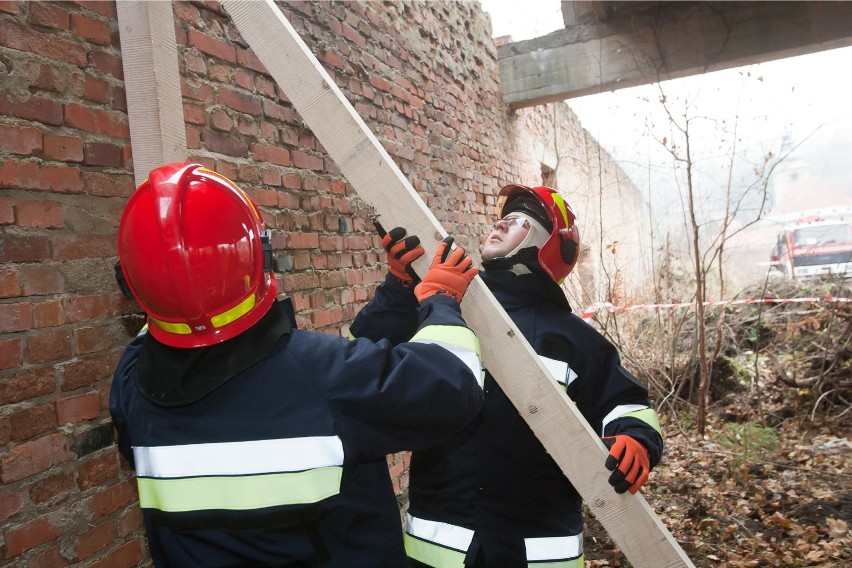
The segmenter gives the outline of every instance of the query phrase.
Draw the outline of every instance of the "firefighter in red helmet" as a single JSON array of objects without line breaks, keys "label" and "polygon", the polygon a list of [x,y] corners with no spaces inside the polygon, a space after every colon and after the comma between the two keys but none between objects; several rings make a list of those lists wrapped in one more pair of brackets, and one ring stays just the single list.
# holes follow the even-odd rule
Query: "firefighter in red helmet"
[{"label": "firefighter in red helmet", "polygon": [[[584,564],[582,499],[489,373],[485,374],[485,402],[478,418],[449,440],[412,454],[405,542],[410,566],[516,568],[539,565],[582,568]],[[483,280],[611,452],[600,465],[612,471],[609,480],[615,491],[635,493],[646,481],[650,470],[660,459],[663,445],[658,422],[645,386],[621,366],[616,348],[572,311],[560,285],[577,264],[580,241],[575,214],[562,196],[552,188],[508,185],[498,193],[496,219],[481,249]],[[417,239],[396,228],[384,238],[391,270],[372,301],[357,315],[350,332],[357,336],[405,341],[415,330],[411,288],[417,282],[406,266],[416,257],[410,244]]]},{"label": "firefighter in red helmet", "polygon": [[[428,272],[414,292],[418,311],[417,331],[410,341],[393,346],[387,341],[354,340],[297,330],[290,302],[277,300],[268,234],[255,203],[230,180],[197,164],[177,163],[156,168],[128,201],[119,225],[119,284],[146,311],[148,326],[126,349],[114,374],[109,408],[118,433],[119,449],[135,470],[150,553],[156,566],[313,566],[368,567],[402,566],[405,561],[399,514],[385,459],[387,453],[428,447],[452,435],[476,415],[483,399],[477,339],[460,315],[459,302],[476,271],[463,249],[441,242]],[[453,337],[435,342],[438,331]]]}]

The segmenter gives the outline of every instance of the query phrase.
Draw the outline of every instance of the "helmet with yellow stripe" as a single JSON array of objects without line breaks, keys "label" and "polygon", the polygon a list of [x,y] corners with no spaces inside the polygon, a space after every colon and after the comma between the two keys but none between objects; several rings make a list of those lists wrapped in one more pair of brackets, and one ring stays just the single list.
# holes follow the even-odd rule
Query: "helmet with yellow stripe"
[{"label": "helmet with yellow stripe", "polygon": [[542,269],[557,283],[561,284],[564,279],[573,269],[578,259],[580,246],[580,239],[574,212],[561,195],[553,189],[545,186],[533,187],[514,184],[503,187],[498,195],[497,206],[497,215],[500,220],[511,213],[522,213],[540,221],[549,235],[538,248],[537,260]]},{"label": "helmet with yellow stripe", "polygon": [[271,249],[257,205],[241,189],[223,176],[196,163],[172,163],[154,169],[129,200],[121,218],[118,234],[118,248],[121,273],[129,290],[148,316],[149,331],[156,340],[173,347],[189,348],[213,345],[232,338],[250,328],[267,313],[276,296],[276,281],[271,269]]}]

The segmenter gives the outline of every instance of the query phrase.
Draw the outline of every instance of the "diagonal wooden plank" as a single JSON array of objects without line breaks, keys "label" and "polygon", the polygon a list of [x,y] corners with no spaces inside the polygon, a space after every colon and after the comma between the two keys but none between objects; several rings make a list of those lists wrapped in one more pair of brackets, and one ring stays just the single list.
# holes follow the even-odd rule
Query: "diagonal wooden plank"
[{"label": "diagonal wooden plank", "polygon": [[117,8],[133,158],[136,187],[144,181],[151,170],[165,163],[186,160],[187,148],[172,6],[170,2],[155,2],[131,0],[118,0]]},{"label": "diagonal wooden plank", "polygon": [[[482,342],[484,362],[507,395],[614,540],[634,566],[660,568],[693,565],[641,495],[616,494],[607,481],[609,472],[602,466],[606,452],[599,438],[590,428],[574,405],[541,363],[532,349],[478,277],[466,295],[462,305],[465,317]],[[272,1],[246,2],[235,0],[221,0],[223,5],[244,38],[362,199],[374,207],[387,227],[400,225],[421,236],[427,251],[416,268],[424,272],[438,242],[446,233],[370,130]]]}]

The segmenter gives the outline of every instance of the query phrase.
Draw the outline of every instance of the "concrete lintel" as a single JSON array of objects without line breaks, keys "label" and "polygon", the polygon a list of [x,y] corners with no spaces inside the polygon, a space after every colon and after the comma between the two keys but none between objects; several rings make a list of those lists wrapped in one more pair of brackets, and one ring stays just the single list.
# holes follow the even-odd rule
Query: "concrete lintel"
[{"label": "concrete lintel", "polygon": [[542,37],[501,46],[498,51],[504,102],[515,109],[601,92],[852,45],[852,2],[661,2],[649,9],[621,20],[611,19],[604,23],[576,25]]}]

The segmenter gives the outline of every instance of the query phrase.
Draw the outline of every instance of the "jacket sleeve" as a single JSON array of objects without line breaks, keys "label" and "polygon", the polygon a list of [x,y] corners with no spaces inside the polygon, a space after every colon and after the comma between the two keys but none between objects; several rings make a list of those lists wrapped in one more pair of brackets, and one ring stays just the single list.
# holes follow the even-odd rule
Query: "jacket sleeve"
[{"label": "jacket sleeve", "polygon": [[135,368],[141,346],[146,332],[144,327],[142,332],[125,348],[114,373],[110,392],[109,409],[113,424],[116,430],[118,439],[117,441],[119,452],[128,461],[130,465],[135,467],[129,434],[126,422],[126,410],[133,387],[133,372]]},{"label": "jacket sleeve", "polygon": [[619,434],[626,434],[641,442],[648,449],[652,467],[659,463],[664,448],[658,417],[650,402],[646,386],[621,365],[617,349],[587,323],[581,322],[578,326],[580,338],[579,349],[580,356],[570,363],[579,377],[569,388],[569,393],[594,430],[603,437]]},{"label": "jacket sleeve", "polygon": [[438,295],[424,301],[418,309],[420,324],[412,340],[393,347],[387,339],[378,342],[362,339],[347,342],[339,340],[329,357],[316,358],[312,374],[322,382],[349,457],[356,460],[376,459],[398,451],[423,449],[444,440],[472,421],[480,409],[483,399],[481,367],[478,342],[474,333],[464,323],[457,303],[451,297]]},{"label": "jacket sleeve", "polygon": [[350,338],[366,338],[375,341],[382,339],[387,339],[394,345],[407,341],[413,336],[418,327],[418,302],[411,287],[407,287],[390,273],[386,274],[385,281],[377,287],[374,298],[360,310],[350,328]]}]

